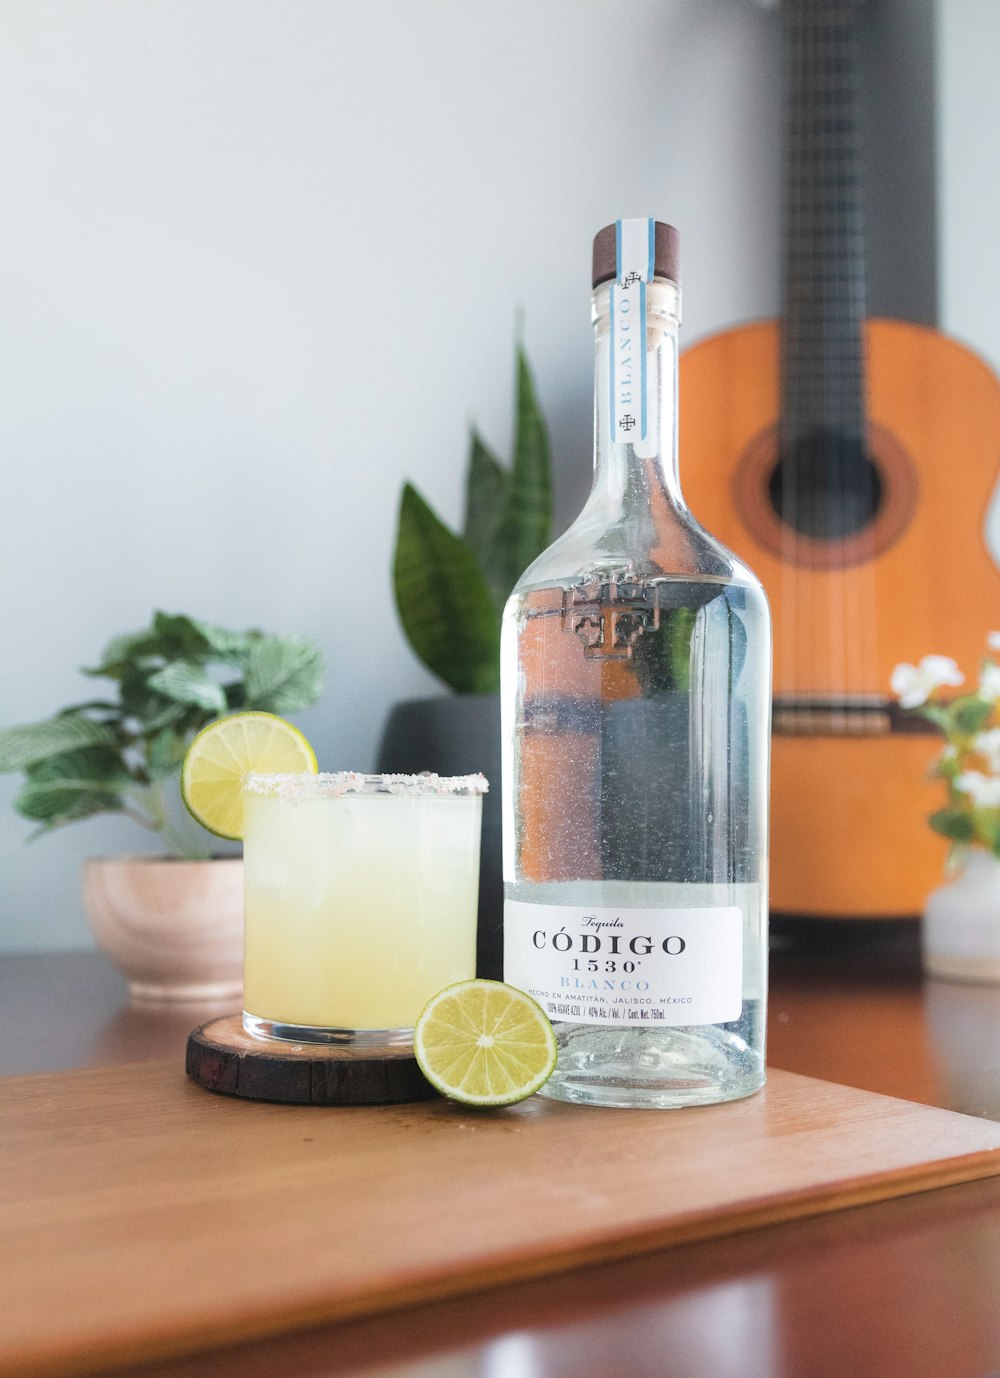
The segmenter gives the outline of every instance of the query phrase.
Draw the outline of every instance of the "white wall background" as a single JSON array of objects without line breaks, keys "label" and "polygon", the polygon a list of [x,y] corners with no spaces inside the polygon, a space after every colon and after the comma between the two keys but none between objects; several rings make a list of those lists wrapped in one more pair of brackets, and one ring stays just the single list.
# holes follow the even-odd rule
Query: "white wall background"
[{"label": "white wall background", "polygon": [[[776,309],[779,112],[778,15],[740,0],[112,0],[4,0],[0,12],[0,441],[3,505],[0,575],[0,723],[38,719],[94,688],[77,673],[113,634],[142,625],[156,606],[234,625],[303,632],[323,644],[331,671],[324,701],[300,719],[326,768],[370,768],[384,712],[395,699],[436,691],[397,628],[388,579],[396,506],[403,476],[413,478],[448,520],[458,520],[469,419],[505,454],[511,437],[514,315],[526,308],[525,336],[553,436],[559,519],[569,519],[587,490],[590,457],[589,245],[594,231],[617,216],[656,214],[682,229],[687,339]],[[87,945],[76,874],[85,855],[149,848],[122,819],[87,820],[25,848],[29,828],[7,806],[16,782],[0,779],[0,944],[12,949]],[[989,12],[992,0],[947,0]]]},{"label": "white wall background", "polygon": [[995,369],[1000,371],[1000,158],[998,138],[1000,119],[1000,5],[993,0],[937,0],[940,314],[941,328],[975,349]]},{"label": "white wall background", "polygon": [[[558,522],[574,514],[588,485],[590,441],[589,243],[594,230],[619,215],[658,214],[683,231],[686,340],[776,309],[780,134],[779,15],[742,0],[179,0],[1,0],[0,14],[0,382],[0,724],[36,719],[94,689],[78,672],[114,633],[142,625],[157,605],[234,625],[303,632],[322,643],[331,668],[325,699],[300,719],[327,768],[371,767],[384,712],[395,699],[437,691],[398,630],[388,580],[396,506],[403,477],[413,478],[448,520],[458,521],[469,420],[506,454],[511,436],[513,327],[518,308],[553,436]],[[995,149],[1000,18],[998,0],[869,0],[863,12],[868,50],[872,308],[877,312],[930,320],[934,293],[915,284],[930,265],[934,209],[917,225],[936,162],[940,324],[1000,368],[1000,187]],[[17,782],[0,776],[0,950],[88,945],[78,894],[78,866],[90,854],[148,849],[149,839],[121,819],[92,819],[25,847],[29,827],[8,808]],[[936,47],[936,96],[923,68]],[[927,155],[935,102],[936,161]]]}]

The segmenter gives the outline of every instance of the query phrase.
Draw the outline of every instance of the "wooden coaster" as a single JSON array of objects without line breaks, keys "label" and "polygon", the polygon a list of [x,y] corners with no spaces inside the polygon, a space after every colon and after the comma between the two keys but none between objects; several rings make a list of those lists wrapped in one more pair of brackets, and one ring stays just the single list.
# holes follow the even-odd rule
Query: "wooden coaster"
[{"label": "wooden coaster", "polygon": [[189,1034],[186,1053],[186,1072],[191,1079],[208,1090],[247,1099],[295,1104],[360,1105],[410,1102],[435,1098],[437,1093],[424,1078],[410,1049],[375,1050],[352,1047],[262,1040],[246,1032],[239,1014],[221,1017],[204,1024]]}]

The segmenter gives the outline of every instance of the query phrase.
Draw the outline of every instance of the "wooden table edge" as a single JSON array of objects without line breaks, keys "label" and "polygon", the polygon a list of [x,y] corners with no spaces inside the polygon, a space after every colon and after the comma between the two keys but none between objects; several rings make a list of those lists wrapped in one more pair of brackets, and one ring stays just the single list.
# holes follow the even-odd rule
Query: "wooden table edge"
[{"label": "wooden table edge", "polygon": [[396,1279],[390,1302],[368,1289],[332,1301],[324,1294],[303,1297],[301,1303],[270,1314],[224,1318],[210,1325],[186,1326],[180,1321],[159,1334],[150,1333],[137,1340],[124,1337],[110,1346],[106,1335],[90,1341],[84,1337],[55,1349],[38,1349],[34,1355],[7,1356],[3,1368],[4,1378],[76,1378],[119,1371],[133,1365],[187,1358],[252,1341],[288,1335],[331,1324],[393,1314],[427,1303],[451,1300],[461,1296],[651,1254],[696,1242],[703,1242],[976,1181],[1000,1175],[1000,1148],[967,1154],[935,1164],[917,1164],[885,1174],[876,1184],[859,1177],[790,1196],[778,1203],[749,1201],[731,1216],[719,1217],[697,1213],[651,1231],[633,1230],[594,1246],[569,1245],[527,1260],[515,1252],[488,1264],[435,1278]]}]

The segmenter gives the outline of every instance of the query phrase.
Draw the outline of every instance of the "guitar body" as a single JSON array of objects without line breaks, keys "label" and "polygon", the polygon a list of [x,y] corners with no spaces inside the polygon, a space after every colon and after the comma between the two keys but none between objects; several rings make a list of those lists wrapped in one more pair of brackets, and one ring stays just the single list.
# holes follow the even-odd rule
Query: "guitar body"
[{"label": "guitar body", "polygon": [[927,328],[891,321],[870,321],[863,325],[868,449],[882,492],[875,516],[842,541],[801,535],[780,515],[768,485],[778,460],[781,332],[778,322],[767,321],[728,331],[695,345],[681,357],[681,464],[685,492],[694,514],[760,576],[772,604],[775,630],[775,728],[772,776],[772,906],[778,913],[849,918],[914,916],[940,879],[946,844],[927,827],[927,816],[945,803],[942,783],[925,777],[941,746],[938,737],[902,730],[887,709],[892,667],[934,653],[952,656],[973,682],[988,631],[1000,629],[1000,573],[986,546],[985,525],[1000,463],[1000,383],[987,366],[966,348]]}]

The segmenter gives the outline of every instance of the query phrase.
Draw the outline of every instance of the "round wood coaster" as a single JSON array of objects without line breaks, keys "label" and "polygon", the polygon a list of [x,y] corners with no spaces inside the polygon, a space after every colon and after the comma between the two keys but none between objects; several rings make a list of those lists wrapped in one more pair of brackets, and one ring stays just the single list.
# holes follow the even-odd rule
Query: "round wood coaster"
[{"label": "round wood coaster", "polygon": [[188,1037],[185,1069],[190,1078],[208,1090],[254,1100],[300,1104],[332,1105],[398,1103],[429,1099],[438,1095],[422,1075],[410,1049],[378,1051],[342,1046],[260,1040],[244,1030],[240,1014],[219,1017],[197,1028]]}]

